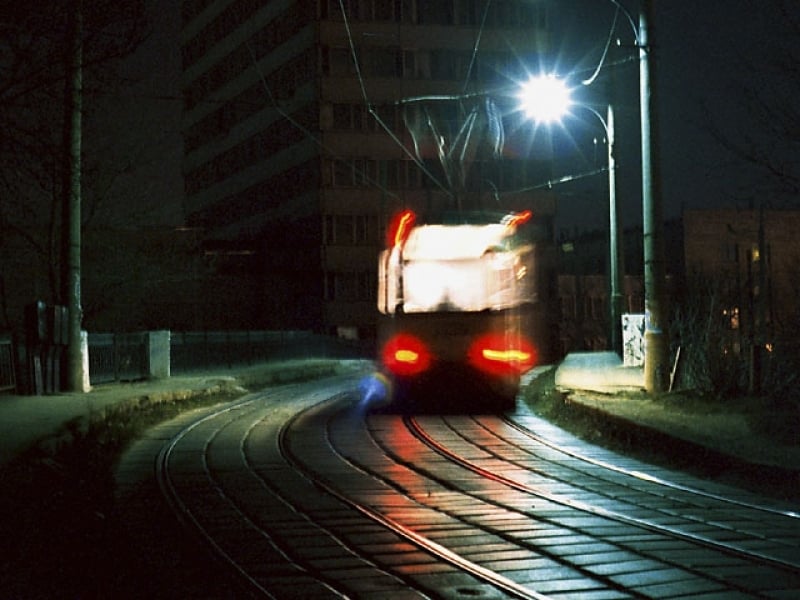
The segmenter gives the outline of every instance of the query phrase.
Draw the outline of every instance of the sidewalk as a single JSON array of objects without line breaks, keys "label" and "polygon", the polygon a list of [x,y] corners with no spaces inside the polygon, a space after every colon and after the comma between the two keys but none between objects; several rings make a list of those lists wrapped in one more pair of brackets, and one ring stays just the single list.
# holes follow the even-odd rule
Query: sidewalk
[{"label": "sidewalk", "polygon": [[[773,421],[780,421],[783,416],[764,407],[761,399],[738,398],[725,401],[709,400],[689,392],[651,396],[644,392],[643,367],[624,367],[620,358],[613,352],[570,353],[556,368],[554,377],[556,389],[567,395],[569,404],[594,422],[604,437],[617,437],[631,446],[668,456],[679,462],[692,461],[698,466],[720,473],[726,472],[774,487],[789,490],[800,490],[800,438],[771,435],[761,426],[767,417]],[[784,415],[787,422],[794,415]]]},{"label": "sidewalk", "polygon": [[624,391],[644,390],[644,372],[643,367],[625,367],[617,354],[609,351],[603,352],[581,352],[568,354],[557,368],[555,379],[556,387],[563,390],[582,390],[613,394]]},{"label": "sidewalk", "polygon": [[297,360],[228,369],[224,367],[214,370],[154,380],[112,383],[97,385],[88,393],[65,393],[35,396],[0,395],[0,466],[9,462],[13,457],[47,438],[55,435],[69,422],[99,413],[108,408],[146,398],[153,402],[163,402],[226,391],[246,390],[240,385],[250,383],[247,378],[258,379],[255,383],[267,385],[272,382],[284,382],[335,373],[340,364],[338,360]]}]

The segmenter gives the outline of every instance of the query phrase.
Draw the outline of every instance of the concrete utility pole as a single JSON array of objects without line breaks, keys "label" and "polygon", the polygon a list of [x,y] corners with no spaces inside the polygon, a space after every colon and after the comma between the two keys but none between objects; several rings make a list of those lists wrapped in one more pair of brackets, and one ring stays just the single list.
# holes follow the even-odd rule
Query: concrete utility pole
[{"label": "concrete utility pole", "polygon": [[66,391],[85,392],[83,359],[81,345],[81,325],[82,319],[81,296],[81,150],[82,128],[82,9],[81,0],[74,0],[72,10],[70,30],[67,41],[64,129],[64,172],[62,225],[63,229],[62,286],[62,302],[68,307],[68,333],[65,362],[65,387]]},{"label": "concrete utility pole", "polygon": [[609,222],[609,270],[610,292],[610,346],[612,350],[621,356],[623,351],[621,324],[621,318],[623,307],[623,275],[624,271],[621,233],[619,229],[620,218],[616,192],[615,132],[614,111],[610,102],[607,107],[606,129],[608,141]]},{"label": "concrete utility pole", "polygon": [[749,262],[748,269],[755,267],[756,273],[752,276],[751,292],[753,300],[752,337],[749,376],[748,394],[759,395],[762,389],[762,363],[765,340],[767,277],[766,278],[767,258],[764,217],[764,201],[760,198],[758,211],[757,258],[748,257]]},{"label": "concrete utility pole", "polygon": [[656,101],[653,53],[654,43],[650,38],[649,25],[652,20],[653,0],[641,0],[639,31],[640,63],[641,139],[642,149],[642,183],[645,310],[645,353],[644,368],[645,388],[650,393],[659,393],[667,390],[669,373],[669,351],[664,301],[665,295],[664,285],[665,279],[662,215],[663,211],[660,184],[659,164],[656,153],[658,124],[656,113]]}]

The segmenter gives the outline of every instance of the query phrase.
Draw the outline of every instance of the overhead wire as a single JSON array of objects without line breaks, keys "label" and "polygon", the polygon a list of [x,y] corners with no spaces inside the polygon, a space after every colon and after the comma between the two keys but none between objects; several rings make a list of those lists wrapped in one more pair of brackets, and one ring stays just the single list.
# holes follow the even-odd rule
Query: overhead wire
[{"label": "overhead wire", "polygon": [[625,15],[633,32],[634,36],[635,43],[637,46],[641,46],[641,41],[640,32],[638,27],[632,15],[619,0],[609,0],[615,7]]},{"label": "overhead wire", "polygon": [[363,76],[361,71],[354,41],[350,27],[348,17],[343,0],[339,0],[339,4],[356,74],[358,78],[359,83],[365,105],[369,113],[389,136],[417,166],[421,171],[443,191],[452,197],[452,191],[442,184],[430,171],[419,158],[412,153],[402,142],[395,133],[383,120],[374,108],[368,96]]},{"label": "overhead wire", "polygon": [[580,82],[582,85],[587,86],[591,85],[596,79],[602,69],[607,56],[615,30],[620,9],[618,4],[616,4],[617,7],[615,11],[614,16],[604,48],[594,72],[586,79]]},{"label": "overhead wire", "polygon": [[472,70],[475,64],[486,21],[491,3],[491,0],[487,0],[485,6],[477,36],[473,48],[470,61],[465,78],[464,85],[461,92],[466,95],[467,87],[471,78]]},{"label": "overhead wire", "polygon": [[[339,5],[348,41],[350,53],[364,103],[368,112],[395,143],[439,189],[452,197],[453,192],[433,175],[420,158],[411,152],[379,115],[369,98],[344,2],[339,0]],[[277,101],[258,62],[258,59],[249,41],[244,41],[263,86],[273,108],[283,117],[335,160],[346,162],[367,182],[373,185],[391,197],[398,198],[397,194],[384,187],[381,182],[372,178],[352,162],[338,157],[310,130],[290,115]],[[462,94],[444,95],[428,95],[402,99],[394,103],[400,106],[417,102],[445,100],[462,100],[471,98],[488,96],[488,92],[480,92],[466,93],[476,61],[491,2],[487,0],[485,5],[464,83]],[[604,65],[616,25],[619,12],[625,14],[634,30],[638,42],[636,27],[629,12],[616,0],[610,0],[616,7],[615,16],[600,61],[590,77],[582,81],[583,85],[589,85],[597,76]],[[534,186],[507,192],[495,193],[496,197],[559,184],[604,172],[608,169],[600,169],[573,176],[566,176]],[[620,64],[634,60],[633,58],[616,61],[612,64]],[[474,113],[467,128],[469,132],[474,125]],[[461,151],[461,159],[465,158],[466,146]],[[464,126],[459,131],[457,138],[464,134]],[[456,151],[455,145],[449,152]]]},{"label": "overhead wire", "polygon": [[568,175],[563,176],[555,179],[551,179],[535,185],[508,191],[497,193],[495,194],[500,197],[512,195],[528,191],[545,188],[550,189],[556,185],[571,182],[604,173],[609,171],[608,167],[600,167],[595,169],[581,173]]},{"label": "overhead wire", "polygon": [[314,133],[301,123],[299,122],[280,106],[273,94],[264,74],[258,62],[257,57],[248,40],[245,43],[266,94],[272,106],[279,114],[311,140],[328,155],[334,159],[349,164],[353,170],[369,183],[376,186],[382,191],[391,197],[398,198],[397,194],[382,186],[381,182],[375,180],[368,175],[368,173],[358,168],[352,161],[348,161],[341,158],[337,158],[335,153],[324,144]]}]

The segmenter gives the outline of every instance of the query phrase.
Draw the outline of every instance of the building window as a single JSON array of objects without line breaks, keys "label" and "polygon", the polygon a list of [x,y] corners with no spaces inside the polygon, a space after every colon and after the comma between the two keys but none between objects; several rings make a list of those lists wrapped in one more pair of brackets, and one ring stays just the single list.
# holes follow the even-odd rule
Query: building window
[{"label": "building window", "polygon": [[726,262],[739,263],[739,245],[736,243],[726,243],[723,247],[723,260]]},{"label": "building window", "polygon": [[325,215],[323,221],[324,243],[328,245],[371,245],[377,243],[380,234],[377,216],[373,215]]},{"label": "building window", "polygon": [[325,169],[325,180],[333,187],[364,187],[369,188],[373,187],[393,189],[420,189],[422,185],[422,172],[416,162],[410,159],[390,160],[379,160],[359,158],[342,159],[330,159]]},{"label": "building window", "polygon": [[383,183],[387,187],[391,189],[397,189],[399,186],[399,161],[387,160],[385,161],[380,161],[380,166],[382,175],[385,179]]},{"label": "building window", "polygon": [[399,20],[400,12],[399,4],[394,0],[374,0],[374,19],[377,21],[395,21]]},{"label": "building window", "polygon": [[323,48],[323,75],[343,77],[355,75],[355,68],[352,57],[351,51],[347,48],[329,48]]},{"label": "building window", "polygon": [[591,296],[586,297],[586,315],[590,317],[593,320],[601,320],[605,317],[604,308],[605,303],[603,297]]},{"label": "building window", "polygon": [[356,302],[375,301],[377,292],[377,282],[376,275],[370,271],[359,271],[357,272],[326,272],[324,277],[325,289],[325,297],[327,301],[350,302]]},{"label": "building window", "polygon": [[418,17],[418,22],[421,24],[446,25],[454,25],[453,0],[418,0],[417,4],[419,8]]},{"label": "building window", "polygon": [[483,8],[478,6],[475,0],[456,0],[456,17],[459,24],[472,26],[480,24]]},{"label": "building window", "polygon": [[353,128],[351,106],[347,104],[333,104],[333,128],[341,130],[349,130]]},{"label": "building window", "polygon": [[373,244],[377,242],[379,238],[378,233],[378,223],[376,215],[357,215],[355,218],[355,243],[360,245],[369,244]]},{"label": "building window", "polygon": [[409,189],[418,189],[422,187],[422,173],[418,165],[413,160],[400,160],[398,167],[398,179],[399,187]]},{"label": "building window", "polygon": [[632,293],[626,296],[627,312],[633,314],[640,313],[644,312],[644,302],[642,294]]},{"label": "building window", "polygon": [[332,185],[335,187],[352,187],[353,181],[352,167],[350,163],[344,160],[337,159],[333,161],[333,178]]},{"label": "building window", "polygon": [[732,330],[738,330],[740,327],[740,313],[739,308],[734,306],[723,310],[723,318],[724,318],[726,327]]},{"label": "building window", "polygon": [[335,243],[338,245],[353,245],[354,239],[354,225],[352,215],[335,215],[335,229],[334,233],[335,237]]},{"label": "building window", "polygon": [[373,47],[369,48],[362,48],[358,55],[366,74],[373,77],[394,78],[402,77],[403,71],[403,57],[402,53],[398,48],[384,47]]},{"label": "building window", "polygon": [[563,295],[560,297],[561,315],[564,320],[572,320],[576,318],[576,308],[575,297],[572,295]]},{"label": "building window", "polygon": [[398,110],[396,106],[388,105],[382,105],[374,108],[376,115],[368,114],[368,120],[374,130],[382,133],[386,131],[386,128],[395,133],[398,131]]}]

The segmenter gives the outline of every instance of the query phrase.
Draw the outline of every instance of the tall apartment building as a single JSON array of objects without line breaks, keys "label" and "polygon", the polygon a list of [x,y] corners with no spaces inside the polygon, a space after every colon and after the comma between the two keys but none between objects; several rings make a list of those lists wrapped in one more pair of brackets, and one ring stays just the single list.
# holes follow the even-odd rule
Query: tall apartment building
[{"label": "tall apartment building", "polygon": [[548,46],[546,2],[535,0],[233,0],[184,0],[182,29],[184,172],[187,224],[198,229],[204,241],[207,276],[201,293],[201,327],[286,327],[312,329],[352,337],[370,337],[375,324],[376,262],[390,216],[404,206],[421,210],[455,208],[532,209],[545,241],[552,241],[553,193],[535,185],[547,180],[549,162],[546,150],[530,147],[531,128],[508,115],[498,118],[511,107],[510,89],[529,70],[536,70]]}]

